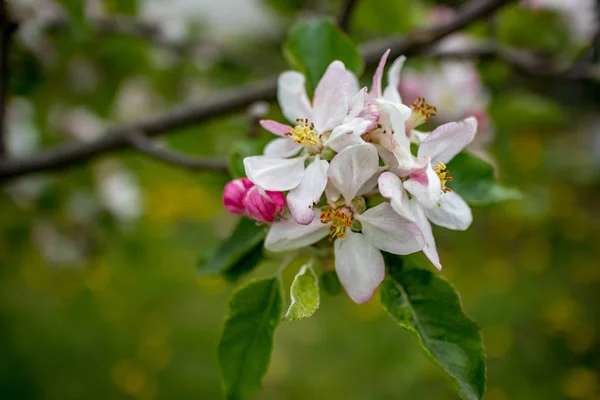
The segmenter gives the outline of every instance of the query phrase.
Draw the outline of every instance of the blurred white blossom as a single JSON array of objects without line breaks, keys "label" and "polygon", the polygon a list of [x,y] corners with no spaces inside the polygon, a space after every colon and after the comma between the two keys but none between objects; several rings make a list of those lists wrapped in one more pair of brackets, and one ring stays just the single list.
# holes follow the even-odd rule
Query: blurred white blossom
[{"label": "blurred white blossom", "polygon": [[104,160],[97,163],[94,167],[97,194],[103,207],[119,220],[125,222],[131,221],[140,217],[143,212],[143,200],[139,184],[135,176],[125,167],[120,163],[114,160]]},{"label": "blurred white blossom", "polygon": [[278,31],[277,19],[261,0],[232,0],[210,1],[188,0],[146,0],[140,2],[140,13],[143,18],[159,25],[168,39],[173,40],[182,39],[188,35],[188,28],[191,23],[200,24],[206,27],[205,38],[225,42],[232,38],[252,37],[257,38],[272,36]]},{"label": "blurred white blossom", "polygon": [[[12,99],[7,106],[7,127],[6,146],[7,152],[10,157],[16,157],[25,156],[34,153],[40,146],[40,134],[34,122],[35,109],[32,103],[25,99],[17,97]],[[46,177],[36,176],[30,176],[18,180],[8,185],[7,190],[10,194],[16,203],[23,206],[28,203],[35,200],[43,193],[48,181]]]}]

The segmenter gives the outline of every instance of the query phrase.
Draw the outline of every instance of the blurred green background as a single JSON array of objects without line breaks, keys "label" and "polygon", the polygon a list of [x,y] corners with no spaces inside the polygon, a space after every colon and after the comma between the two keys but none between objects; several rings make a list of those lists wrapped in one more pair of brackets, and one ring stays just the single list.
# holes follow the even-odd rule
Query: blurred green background
[{"label": "blurred green background", "polygon": [[[198,258],[214,249],[237,222],[221,208],[221,189],[229,177],[215,173],[189,172],[125,150],[59,173],[31,176],[5,185],[0,194],[0,399],[222,399],[215,349],[232,286],[219,278],[197,277]],[[487,60],[476,65],[490,96],[488,109],[496,135],[488,150],[496,158],[501,181],[522,190],[524,199],[474,211],[474,223],[466,233],[434,229],[444,269],[441,274],[458,288],[466,311],[481,324],[488,355],[488,400],[537,399],[600,400],[600,264],[597,257],[600,232],[600,88],[598,83],[523,76],[499,60]],[[13,157],[64,142],[90,140],[101,135],[103,127],[150,116],[180,102],[199,102],[226,88],[284,71],[286,66],[280,51],[287,27],[306,15],[337,14],[339,1],[289,0],[179,0],[175,1],[111,0],[81,1],[9,0],[10,13],[22,23],[10,50],[9,149]],[[282,323],[276,335],[272,363],[258,399],[458,399],[433,363],[419,351],[412,338],[387,317],[376,300],[357,307],[344,295],[323,294],[321,309],[309,320]],[[570,21],[552,10],[531,10],[517,3],[500,11],[493,26],[500,41],[568,61],[588,45],[570,30]],[[428,25],[434,4],[413,0],[360,0],[350,25],[350,36],[359,42]],[[244,112],[176,132],[161,140],[172,148],[194,154],[226,157],[237,142],[248,138],[248,118]],[[130,35],[96,31],[93,20],[123,16],[158,26],[162,43]],[[490,27],[482,21],[469,28],[472,35],[489,35]],[[413,56],[407,66],[416,70],[431,62]],[[256,276],[270,272],[269,263],[255,271]],[[274,103],[269,116],[282,118]]]}]

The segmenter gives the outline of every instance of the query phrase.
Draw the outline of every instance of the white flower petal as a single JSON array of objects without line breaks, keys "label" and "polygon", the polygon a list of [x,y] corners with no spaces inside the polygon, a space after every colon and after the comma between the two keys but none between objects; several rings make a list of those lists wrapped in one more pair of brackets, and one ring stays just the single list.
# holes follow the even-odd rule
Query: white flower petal
[{"label": "white flower petal", "polygon": [[430,221],[437,225],[454,230],[466,230],[472,222],[472,215],[471,210],[467,203],[457,194],[454,192],[449,192],[447,193],[443,193],[440,198],[440,206],[433,207],[424,209],[425,214]]},{"label": "white flower petal", "polygon": [[416,218],[416,222],[423,234],[425,239],[425,245],[423,249],[423,252],[432,263],[438,270],[442,270],[442,265],[440,263],[439,256],[437,250],[436,245],[431,226],[421,207],[415,200],[411,201],[413,208],[413,213]]},{"label": "white flower petal", "polygon": [[279,136],[283,136],[291,130],[290,126],[278,122],[273,120],[260,120],[259,122],[262,127],[266,130],[274,134]]},{"label": "white flower petal", "polygon": [[302,180],[298,186],[290,191],[287,197],[288,206],[293,217],[297,222],[304,225],[308,224],[313,220],[315,213],[313,205],[319,202],[327,184],[327,171],[330,164],[325,160],[321,160],[317,157],[313,162],[307,166]]},{"label": "white flower petal", "polygon": [[267,156],[281,158],[286,158],[295,155],[302,149],[302,145],[295,142],[290,138],[278,138],[271,141],[266,145],[264,149],[263,154]]},{"label": "white flower petal", "polygon": [[335,265],[336,271],[341,282],[349,296],[353,301],[359,304],[365,303],[370,300],[377,288],[383,280],[385,273],[385,269],[383,257],[380,252],[364,235],[347,230],[345,238],[336,240],[334,245],[335,257]]},{"label": "white flower petal", "polygon": [[288,159],[266,156],[254,156],[243,159],[246,175],[254,184],[261,186],[263,189],[273,191],[283,191],[292,189],[298,185],[302,179],[304,172],[304,164],[306,157],[301,157]]},{"label": "white flower petal", "polygon": [[422,132],[415,129],[414,128],[411,132],[411,141],[416,144],[418,145],[428,136],[429,132]]},{"label": "white flower petal", "polygon": [[394,61],[392,65],[388,71],[388,83],[384,91],[383,97],[384,99],[393,103],[402,103],[400,94],[398,90],[400,81],[400,77],[402,68],[406,60],[406,56],[400,56]]},{"label": "white flower petal", "polygon": [[405,189],[409,192],[425,207],[432,207],[437,206],[442,193],[440,180],[430,163],[428,158],[419,159],[419,163],[426,164],[421,168],[412,172],[409,179],[404,182]]},{"label": "white flower petal", "polygon": [[337,152],[339,152],[345,148],[356,144],[365,143],[361,136],[364,133],[373,125],[373,121],[361,118],[355,118],[335,128],[325,143],[326,146]]},{"label": "white flower petal", "polygon": [[390,200],[391,206],[395,212],[404,217],[411,220],[415,220],[415,217],[412,212],[412,208],[407,194],[401,180],[394,174],[390,172],[383,172],[378,179],[379,190],[382,196]]},{"label": "white flower petal", "polygon": [[436,162],[440,162],[447,163],[474,139],[477,128],[477,119],[470,117],[461,122],[451,122],[438,127],[425,138],[421,142],[418,152],[418,156],[427,156]]},{"label": "white flower petal", "polygon": [[306,119],[312,120],[312,111],[305,87],[305,77],[301,73],[294,71],[286,71],[279,76],[278,83],[278,101],[284,115],[290,122],[295,123],[297,118]]},{"label": "white flower petal", "polygon": [[354,95],[351,99],[349,103],[349,110],[347,114],[347,119],[351,119],[357,117],[358,115],[363,109],[365,105],[365,97],[367,89],[368,88],[364,87]]},{"label": "white flower petal", "polygon": [[376,148],[372,144],[365,143],[348,147],[343,150],[332,159],[328,173],[328,175],[331,181],[344,197],[347,202],[352,201],[361,187],[378,171],[378,164],[379,160]]},{"label": "white flower petal", "polygon": [[384,107],[389,115],[391,125],[394,132],[394,138],[398,144],[410,152],[410,143],[406,134],[406,121],[410,118],[412,111],[410,108],[400,103],[396,103],[384,102]]},{"label": "white flower petal", "polygon": [[342,61],[334,61],[329,66],[315,90],[313,102],[313,115],[315,127],[318,133],[322,133],[333,129],[342,123],[347,113],[350,99],[349,92],[349,87],[351,84],[348,79],[348,74]]},{"label": "white flower petal", "polygon": [[329,179],[325,189],[325,193],[327,200],[328,203],[331,204],[339,200],[341,194],[338,189],[334,186],[330,180]]},{"label": "white flower petal", "polygon": [[347,89],[348,98],[350,99],[358,93],[360,89],[360,85],[357,77],[351,71],[347,71],[347,78],[348,82]]},{"label": "white flower petal", "polygon": [[282,252],[301,248],[313,244],[327,236],[330,228],[329,225],[321,223],[317,214],[309,225],[303,225],[296,223],[289,214],[286,219],[282,219],[273,223],[270,228],[265,240],[265,248],[270,251],[277,252]]},{"label": "white flower petal", "polygon": [[357,196],[362,196],[366,194],[374,191],[377,187],[378,183],[378,179],[381,173],[385,171],[387,169],[384,167],[379,167],[376,173],[364,183],[358,191],[356,195]]},{"label": "white flower petal", "polygon": [[362,223],[362,232],[375,246],[381,250],[396,254],[407,255],[422,250],[425,244],[425,239],[420,229],[416,223],[399,215],[392,207],[390,203],[384,202],[375,207],[369,209],[362,214],[355,217]]}]

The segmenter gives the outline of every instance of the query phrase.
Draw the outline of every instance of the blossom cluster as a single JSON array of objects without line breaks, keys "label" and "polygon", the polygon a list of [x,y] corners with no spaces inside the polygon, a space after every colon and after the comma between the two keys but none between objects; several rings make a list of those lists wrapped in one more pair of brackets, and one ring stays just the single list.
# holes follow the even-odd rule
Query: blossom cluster
[{"label": "blossom cluster", "polygon": [[410,106],[403,104],[399,91],[401,70],[406,58],[400,57],[394,61],[387,74],[387,86],[382,87],[382,78],[389,50],[383,56],[374,75],[371,88],[360,88],[357,78],[339,61],[332,61],[318,84],[311,102],[305,88],[305,77],[298,72],[288,71],[280,75],[278,83],[278,99],[283,113],[291,125],[271,120],[261,120],[262,127],[278,136],[265,147],[264,154],[243,159],[247,178],[230,182],[225,189],[223,199],[227,209],[238,215],[245,215],[270,226],[265,242],[266,249],[275,252],[290,251],[314,244],[329,236],[334,250],[336,273],[351,299],[360,304],[368,301],[384,278],[385,269],[382,251],[402,255],[422,251],[438,270],[441,266],[430,223],[456,230],[466,230],[472,222],[471,210],[465,201],[448,186],[452,179],[446,164],[474,139],[478,121],[472,117],[442,125],[430,132],[422,132],[417,129],[436,113],[437,109],[419,96]]}]

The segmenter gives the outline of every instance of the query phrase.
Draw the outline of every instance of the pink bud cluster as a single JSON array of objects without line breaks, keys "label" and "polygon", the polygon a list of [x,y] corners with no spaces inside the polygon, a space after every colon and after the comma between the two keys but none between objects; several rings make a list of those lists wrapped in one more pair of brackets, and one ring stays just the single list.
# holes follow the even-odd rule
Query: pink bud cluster
[{"label": "pink bud cluster", "polygon": [[246,216],[260,223],[272,223],[281,215],[285,208],[285,198],[283,192],[271,191],[267,191],[255,185],[248,178],[241,178],[230,181],[226,185],[223,192],[223,203],[226,209],[231,213],[237,215]]}]

